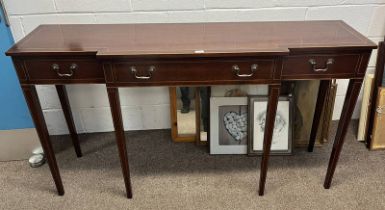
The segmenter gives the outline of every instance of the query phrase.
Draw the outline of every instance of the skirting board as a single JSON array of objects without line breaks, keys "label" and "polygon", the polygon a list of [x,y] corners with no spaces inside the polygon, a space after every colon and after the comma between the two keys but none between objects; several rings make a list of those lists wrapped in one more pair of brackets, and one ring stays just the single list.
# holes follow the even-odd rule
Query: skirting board
[{"label": "skirting board", "polygon": [[0,130],[0,161],[24,160],[30,157],[33,149],[40,147],[39,139],[37,134],[35,128],[28,128],[26,129],[2,130]]}]

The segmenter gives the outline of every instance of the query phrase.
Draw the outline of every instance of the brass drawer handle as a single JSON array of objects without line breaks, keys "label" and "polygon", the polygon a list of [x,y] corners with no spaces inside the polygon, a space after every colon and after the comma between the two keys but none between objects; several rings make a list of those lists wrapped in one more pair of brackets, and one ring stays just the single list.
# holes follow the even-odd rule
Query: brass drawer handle
[{"label": "brass drawer handle", "polygon": [[334,64],[334,60],[333,58],[329,58],[326,62],[325,66],[327,67],[323,68],[319,68],[315,67],[317,66],[317,61],[316,63],[315,59],[309,59],[309,62],[312,67],[314,72],[326,72],[328,69],[330,65]]},{"label": "brass drawer handle", "polygon": [[60,73],[60,68],[59,64],[54,63],[54,64],[51,65],[52,69],[56,72],[59,77],[72,77],[74,75],[74,71],[78,68],[78,65],[74,63],[71,64],[69,68],[70,72],[71,73]]},{"label": "brass drawer handle", "polygon": [[233,72],[237,75],[235,76],[242,77],[251,77],[253,76],[255,71],[257,71],[258,67],[258,65],[256,64],[252,64],[250,68],[251,69],[251,73],[249,74],[240,74],[240,70],[239,66],[235,64],[235,65],[232,66],[232,68]]},{"label": "brass drawer handle", "polygon": [[137,75],[137,71],[135,66],[131,66],[130,68],[132,75],[133,73],[136,79],[147,80],[152,78],[152,74],[155,70],[156,69],[155,66],[150,66],[147,71],[148,73],[148,75],[146,76],[139,76]]}]

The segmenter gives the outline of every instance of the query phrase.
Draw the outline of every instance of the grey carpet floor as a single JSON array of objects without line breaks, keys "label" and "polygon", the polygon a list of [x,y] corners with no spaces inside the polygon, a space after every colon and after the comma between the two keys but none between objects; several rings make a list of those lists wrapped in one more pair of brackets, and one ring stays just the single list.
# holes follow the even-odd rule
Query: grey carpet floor
[{"label": "grey carpet floor", "polygon": [[[34,169],[29,167],[26,161],[0,162],[0,209],[168,209],[314,209],[385,209],[385,151],[369,152],[362,143],[356,142],[354,134],[355,126],[352,122],[331,189],[326,190],[322,187],[332,143],[316,148],[314,153],[308,153],[303,149],[296,149],[293,156],[285,157],[272,157],[270,162],[265,196],[260,198],[257,194],[260,158],[236,155],[220,156],[209,156],[204,149],[189,143],[171,143],[170,130],[143,131],[127,132],[128,146],[134,196],[132,200],[126,199],[116,146],[113,133],[105,133],[81,135],[81,141],[84,157],[77,160],[68,136],[54,137],[54,144],[66,194],[62,196],[57,196],[47,165]],[[331,133],[335,133],[334,125]]]}]

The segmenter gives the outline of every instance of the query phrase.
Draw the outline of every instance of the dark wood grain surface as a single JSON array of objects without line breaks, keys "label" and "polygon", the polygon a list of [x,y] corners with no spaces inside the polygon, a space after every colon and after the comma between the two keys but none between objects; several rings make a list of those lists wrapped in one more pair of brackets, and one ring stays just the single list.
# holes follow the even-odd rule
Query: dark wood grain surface
[{"label": "dark wood grain surface", "polygon": [[[132,198],[132,192],[126,145],[118,91],[118,87],[133,86],[155,86],[238,84],[269,84],[269,98],[260,177],[259,196],[264,194],[272,136],[281,82],[285,80],[319,79],[326,80],[339,78],[351,79],[348,90],[326,176],[324,187],[329,189],[344,141],[346,130],[360,90],[372,49],[376,48],[375,44],[342,21],[289,21],[283,22],[204,23],[144,24],[74,25],[41,25],[6,52],[12,59],[29,106],[59,194],[63,195],[64,191],[58,168],[34,85],[41,84],[105,83],[107,87],[127,196]],[[71,125],[70,112],[67,108],[67,117]],[[69,102],[64,101],[61,105],[69,107]],[[319,95],[320,107],[323,96]],[[72,127],[75,136],[76,130]]]},{"label": "dark wood grain surface", "polygon": [[80,145],[79,139],[73,117],[72,111],[69,100],[67,90],[65,85],[55,85],[61,105],[63,112],[71,138],[77,157],[82,157],[82,153]]},{"label": "dark wood grain surface", "polygon": [[164,56],[208,56],[220,54],[246,54],[250,55],[259,54],[283,54],[294,51],[336,48],[343,49],[374,49],[376,45],[342,21],[304,21],[288,22],[260,22],[226,23],[178,23],[156,24],[111,24],[105,25],[95,24],[61,25],[41,25],[10,49],[6,55],[55,55],[96,54],[100,56]]}]

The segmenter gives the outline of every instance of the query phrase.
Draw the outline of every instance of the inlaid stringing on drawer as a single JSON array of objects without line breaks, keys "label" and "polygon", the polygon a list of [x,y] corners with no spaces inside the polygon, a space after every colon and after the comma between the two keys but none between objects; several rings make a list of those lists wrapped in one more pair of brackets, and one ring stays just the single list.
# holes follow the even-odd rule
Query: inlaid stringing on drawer
[{"label": "inlaid stringing on drawer", "polygon": [[59,81],[68,82],[75,81],[79,82],[83,81],[96,82],[100,82],[104,81],[104,75],[102,66],[100,62],[95,59],[81,58],[64,58],[54,59],[49,58],[45,59],[28,59],[23,62],[28,81],[46,82],[48,83],[51,81]]},{"label": "inlaid stringing on drawer", "polygon": [[284,60],[282,75],[283,78],[296,78],[300,77],[307,78],[305,77],[317,78],[328,77],[329,75],[333,75],[333,77],[343,76],[344,77],[354,77],[355,73],[358,69],[360,60],[360,54],[317,54],[313,55],[295,55],[286,57]]},{"label": "inlaid stringing on drawer", "polygon": [[157,82],[180,81],[233,81],[240,81],[244,80],[248,81],[253,80],[272,79],[275,69],[275,59],[260,59],[238,60],[232,60],[230,59],[226,61],[206,61],[194,62],[190,61],[182,62],[161,62],[157,61],[135,62],[113,62],[112,64],[113,78],[115,82],[126,83],[134,83],[141,82],[146,83]]}]

